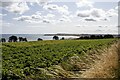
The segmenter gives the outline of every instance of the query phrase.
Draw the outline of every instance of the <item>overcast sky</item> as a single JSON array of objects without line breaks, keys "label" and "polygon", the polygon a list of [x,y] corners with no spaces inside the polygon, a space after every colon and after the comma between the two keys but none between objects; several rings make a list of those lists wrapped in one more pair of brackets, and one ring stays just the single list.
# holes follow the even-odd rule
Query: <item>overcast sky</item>
[{"label": "overcast sky", "polygon": [[42,2],[41,0],[37,0],[33,2],[24,2],[26,1],[17,0],[17,2],[12,2],[16,0],[6,0],[10,2],[3,2],[0,0],[0,16],[2,19],[0,22],[2,24],[0,28],[3,31],[0,33],[7,33],[11,34],[12,33],[19,34],[23,33],[28,34],[32,34],[51,33],[71,33],[86,34],[90,33],[95,34],[102,34],[106,33],[108,34],[112,33],[113,34],[117,34],[118,32],[118,3],[116,2],[98,2],[90,0],[82,0],[65,2],[64,0],[57,2],[59,1],[50,1],[45,0]]}]

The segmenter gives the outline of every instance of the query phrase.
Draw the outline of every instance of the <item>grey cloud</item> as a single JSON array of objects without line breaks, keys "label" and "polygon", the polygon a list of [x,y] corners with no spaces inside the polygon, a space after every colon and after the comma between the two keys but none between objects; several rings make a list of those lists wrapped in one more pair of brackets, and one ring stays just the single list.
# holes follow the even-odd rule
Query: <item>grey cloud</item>
[{"label": "grey cloud", "polygon": [[97,26],[101,28],[103,26]]},{"label": "grey cloud", "polygon": [[[0,0],[0,5],[1,7],[5,7],[9,6],[13,4],[13,1],[12,0],[8,0],[5,2],[2,0]],[[9,2],[8,3],[8,1],[9,1]]]},{"label": "grey cloud", "polygon": [[92,19],[84,19],[87,21],[95,21],[97,20],[90,18]]},{"label": "grey cloud", "polygon": [[69,15],[68,6],[64,5],[63,6],[59,6],[55,4],[46,4],[48,5],[44,5],[43,8],[47,10],[54,11],[56,11],[61,14]]},{"label": "grey cloud", "polygon": [[104,30],[97,29],[96,32],[102,32]]},{"label": "grey cloud", "polygon": [[[17,13],[18,14],[22,14],[27,11],[29,10],[29,6],[28,5],[27,0],[0,0],[0,6],[4,9],[10,12]],[[33,2],[38,4],[40,5],[44,4],[43,5],[47,4],[48,0],[34,0]],[[29,2],[29,1],[28,0],[28,2]],[[32,2],[32,1],[31,0],[31,2]]]},{"label": "grey cloud", "polygon": [[30,20],[32,18],[29,16],[20,16],[22,17],[14,18],[14,20],[23,21]]},{"label": "grey cloud", "polygon": [[76,13],[78,17],[89,17],[91,13],[90,12],[89,10],[84,10],[86,11],[77,11]]},{"label": "grey cloud", "polygon": [[91,15],[87,14],[78,13],[77,16],[82,17],[89,17]]},{"label": "grey cloud", "polygon": [[45,19],[44,21],[43,19],[43,23],[50,23],[50,21]]}]

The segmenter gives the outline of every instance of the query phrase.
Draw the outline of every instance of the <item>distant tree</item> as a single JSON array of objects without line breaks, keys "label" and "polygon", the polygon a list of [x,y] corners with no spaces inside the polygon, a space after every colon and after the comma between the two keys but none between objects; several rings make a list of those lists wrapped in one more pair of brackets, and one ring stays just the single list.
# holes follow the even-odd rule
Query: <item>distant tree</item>
[{"label": "distant tree", "polygon": [[17,38],[19,39],[19,42],[23,41],[23,38],[21,37]]},{"label": "distant tree", "polygon": [[6,42],[6,39],[5,38],[1,38],[0,42]]},{"label": "distant tree", "polygon": [[17,42],[17,36],[12,35],[11,37],[10,35],[8,42]]},{"label": "distant tree", "polygon": [[23,41],[27,42],[27,38],[23,38]]},{"label": "distant tree", "polygon": [[120,35],[116,35],[118,36],[116,37],[120,39]]},{"label": "distant tree", "polygon": [[84,39],[84,37],[82,36],[78,39]]},{"label": "distant tree", "polygon": [[103,39],[103,36],[101,35],[98,36],[100,37],[98,38]]},{"label": "distant tree", "polygon": [[96,39],[96,36],[95,35],[91,35],[90,38],[91,39]]},{"label": "distant tree", "polygon": [[95,39],[100,39],[100,36],[99,35],[95,35]]},{"label": "distant tree", "polygon": [[39,38],[36,40],[41,41],[44,39]]},{"label": "distant tree", "polygon": [[59,40],[59,37],[55,35],[54,37],[53,35],[53,40]]},{"label": "distant tree", "polygon": [[27,42],[27,38],[19,37],[18,40],[19,38],[19,42]]},{"label": "distant tree", "polygon": [[82,36],[79,38],[77,39],[103,39],[103,36],[101,35],[90,35],[90,37],[88,36]]},{"label": "distant tree", "polygon": [[88,36],[84,36],[83,39],[90,39]]},{"label": "distant tree", "polygon": [[64,40],[66,38],[62,37],[61,40]]},{"label": "distant tree", "polygon": [[111,35],[107,34],[109,35],[104,35],[104,38],[114,38],[113,35]]},{"label": "distant tree", "polygon": [[95,39],[103,39],[103,36],[101,35],[97,35],[96,34]]}]

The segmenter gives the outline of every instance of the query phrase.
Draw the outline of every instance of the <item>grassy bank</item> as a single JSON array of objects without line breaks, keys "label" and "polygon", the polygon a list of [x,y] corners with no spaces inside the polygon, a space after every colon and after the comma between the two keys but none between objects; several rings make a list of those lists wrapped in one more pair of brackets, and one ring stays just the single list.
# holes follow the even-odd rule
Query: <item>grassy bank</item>
[{"label": "grassy bank", "polygon": [[110,46],[112,47],[106,48],[105,47],[103,54],[102,52],[100,56],[99,54],[99,59],[101,60],[96,60],[94,64],[92,65],[90,69],[86,70],[81,76],[83,78],[111,78],[115,80],[118,80],[118,76],[119,72],[118,74],[119,67],[118,60],[119,60],[118,55],[119,57],[118,50],[119,48],[118,43],[114,43],[114,44]]}]

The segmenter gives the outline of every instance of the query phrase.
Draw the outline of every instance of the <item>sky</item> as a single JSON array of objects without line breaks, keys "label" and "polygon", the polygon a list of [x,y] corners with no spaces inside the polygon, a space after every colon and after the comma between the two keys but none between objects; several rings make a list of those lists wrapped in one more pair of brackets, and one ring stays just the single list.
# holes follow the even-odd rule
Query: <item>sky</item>
[{"label": "sky", "polygon": [[5,0],[4,2],[1,0],[0,1],[0,19],[1,17],[0,24],[1,22],[0,29],[0,33],[5,34],[37,34],[54,33],[58,33],[77,34],[118,34],[118,27],[119,29],[118,22],[118,2],[114,0],[114,2],[109,0],[110,1],[104,1],[98,2],[95,0],[76,0],[78,1],[72,0],[68,1],[62,0],[38,0],[31,1],[19,0]]}]

